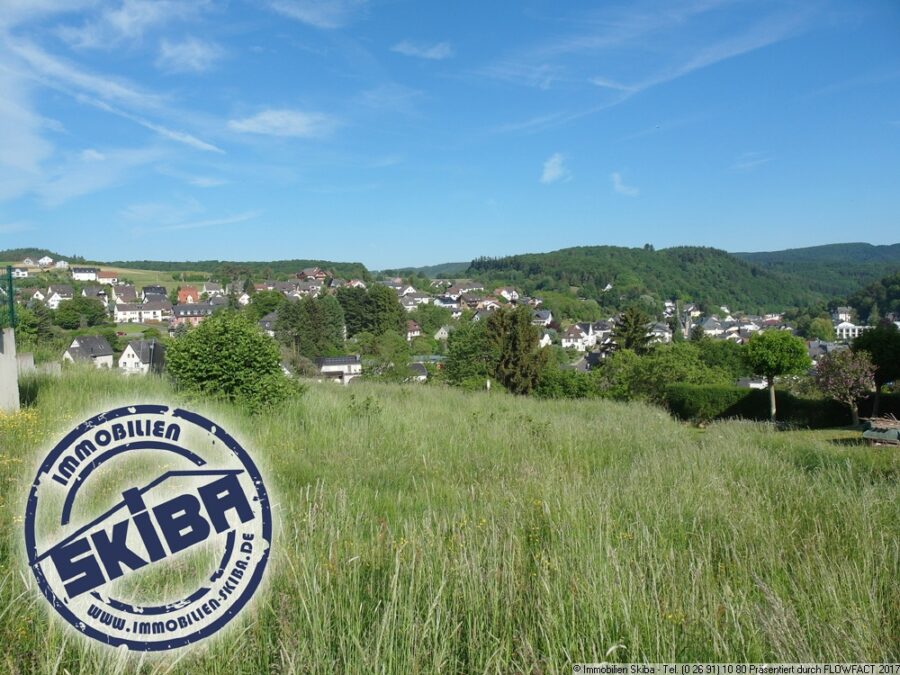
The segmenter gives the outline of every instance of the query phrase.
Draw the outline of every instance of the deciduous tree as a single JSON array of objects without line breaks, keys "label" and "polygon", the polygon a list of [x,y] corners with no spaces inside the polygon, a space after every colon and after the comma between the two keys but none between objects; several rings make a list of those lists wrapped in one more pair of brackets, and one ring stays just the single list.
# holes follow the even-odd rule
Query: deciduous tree
[{"label": "deciduous tree", "polygon": [[770,403],[770,420],[774,422],[776,417],[775,378],[788,375],[801,374],[809,368],[810,361],[804,341],[783,330],[768,330],[754,334],[748,342],[746,352],[748,365],[753,373],[765,377],[768,384]]},{"label": "deciduous tree", "polygon": [[851,411],[853,425],[859,425],[858,401],[875,388],[874,376],[875,368],[866,351],[854,352],[850,350],[827,353],[817,364],[815,378],[817,387],[828,397],[848,405]]}]

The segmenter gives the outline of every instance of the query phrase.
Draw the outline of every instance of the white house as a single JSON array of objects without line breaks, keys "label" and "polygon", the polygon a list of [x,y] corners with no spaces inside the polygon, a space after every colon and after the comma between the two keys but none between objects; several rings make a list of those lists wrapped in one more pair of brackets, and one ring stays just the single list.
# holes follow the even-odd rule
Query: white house
[{"label": "white house", "polygon": [[81,267],[71,267],[71,273],[73,280],[80,281],[96,281],[98,272],[97,268]]},{"label": "white house", "polygon": [[27,268],[21,267],[13,267],[12,274],[13,278],[27,278],[29,274]]},{"label": "white house", "polygon": [[434,336],[434,340],[447,340],[449,336],[451,330],[451,326],[445,325],[440,327]]},{"label": "white house", "polygon": [[535,325],[544,326],[544,327],[549,326],[553,319],[553,316],[550,310],[534,310],[533,315],[532,323]]},{"label": "white house", "polygon": [[148,321],[161,321],[172,316],[172,308],[168,301],[153,301],[139,304],[125,303],[117,303],[115,306],[115,319],[116,323],[142,323]]},{"label": "white house", "polygon": [[48,256],[42,256],[38,261],[38,265],[43,268],[51,266],[54,262],[52,258]]},{"label": "white house", "polygon": [[848,321],[844,321],[835,326],[835,334],[837,339],[847,341],[858,337],[863,331],[867,330],[867,326],[856,325]]},{"label": "white house", "polygon": [[578,351],[585,351],[587,348],[587,335],[576,323],[565,330],[561,337],[561,346],[565,349],[574,349]]},{"label": "white house", "polygon": [[67,300],[71,300],[74,296],[72,287],[67,285],[57,285],[48,287],[46,303],[49,308],[54,310],[58,309],[60,303]]},{"label": "white house", "polygon": [[343,384],[347,384],[353,379],[361,375],[362,371],[361,360],[359,355],[350,355],[352,356],[329,357],[324,357],[316,358],[315,362],[319,372],[324,378],[333,380],[338,383]]},{"label": "white house", "polygon": [[407,341],[411,341],[415,338],[421,336],[421,329],[417,323],[417,322],[408,319],[407,324],[406,337]]},{"label": "white house", "polygon": [[27,257],[22,261],[23,265],[31,267],[35,266],[35,263],[33,259],[29,257]]},{"label": "white house", "polygon": [[155,339],[149,340],[138,340],[130,342],[123,352],[118,361],[118,367],[126,374],[147,374],[151,369],[158,373],[162,368],[165,347]]},{"label": "white house", "polygon": [[68,269],[69,265],[67,261],[63,260],[59,260],[55,262],[55,268],[60,269]]},{"label": "white house", "polygon": [[114,286],[118,284],[118,275],[116,272],[106,271],[98,271],[97,274],[97,281],[102,284],[110,285]]},{"label": "white house", "polygon": [[542,348],[552,345],[552,339],[551,335],[549,331],[542,331],[541,336],[539,340],[539,346]]},{"label": "white house", "polygon": [[519,299],[519,295],[515,288],[508,287],[503,287],[495,290],[495,295],[502,297],[506,300],[510,302],[514,302]]},{"label": "white house", "polygon": [[102,336],[95,335],[93,336],[79,336],[74,339],[71,345],[63,355],[63,362],[92,362],[95,367],[100,368],[104,367],[113,368],[113,351],[106,339]]}]

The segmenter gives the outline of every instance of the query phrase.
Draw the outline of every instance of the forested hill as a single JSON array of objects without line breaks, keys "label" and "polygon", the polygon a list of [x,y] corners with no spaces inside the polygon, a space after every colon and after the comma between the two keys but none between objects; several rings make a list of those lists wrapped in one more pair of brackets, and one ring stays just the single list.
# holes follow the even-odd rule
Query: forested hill
[{"label": "forested hill", "polygon": [[[785,274],[769,271],[717,249],[701,247],[675,247],[661,250],[600,246],[562,249],[551,253],[518,255],[499,258],[480,258],[473,261],[467,274],[491,281],[516,284],[532,292],[547,290],[568,291],[574,288],[582,297],[598,299],[604,305],[619,305],[645,294],[661,299],[679,297],[713,306],[724,304],[749,310],[805,305],[830,298],[813,290],[812,285],[798,282]],[[608,284],[612,289],[604,291]]]},{"label": "forested hill", "polygon": [[847,296],[879,278],[900,270],[900,244],[886,245],[873,245],[866,243],[844,243],[769,252],[737,253],[732,254],[768,271],[776,272],[789,276],[802,286],[833,296]]},{"label": "forested hill", "polygon": [[341,262],[307,259],[292,259],[290,260],[260,261],[229,261],[213,260],[191,261],[157,261],[149,260],[127,261],[105,261],[100,264],[123,268],[177,272],[184,271],[196,271],[214,274],[233,273],[240,274],[247,273],[257,276],[273,276],[285,274],[291,275],[304,268],[319,267],[324,270],[331,271],[343,278],[370,278],[369,272],[363,263],[353,262]]}]

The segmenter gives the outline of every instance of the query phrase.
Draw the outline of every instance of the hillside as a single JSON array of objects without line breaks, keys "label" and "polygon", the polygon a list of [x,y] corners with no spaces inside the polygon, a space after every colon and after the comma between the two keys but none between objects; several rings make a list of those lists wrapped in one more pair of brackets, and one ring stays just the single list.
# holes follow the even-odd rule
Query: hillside
[{"label": "hillside", "polygon": [[432,279],[437,278],[453,278],[464,274],[470,265],[470,262],[449,262],[430,266],[410,267],[387,269],[381,272],[390,276],[404,276],[421,274]]},{"label": "hillside", "polygon": [[259,261],[236,261],[214,260],[188,261],[160,261],[148,260],[126,261],[113,261],[98,263],[116,267],[174,272],[186,271],[203,272],[214,275],[229,271],[240,273],[246,272],[258,277],[284,274],[292,275],[304,268],[319,267],[325,270],[332,270],[338,275],[345,278],[370,278],[369,272],[363,263],[353,262],[339,262],[311,259],[291,259],[289,260]]},{"label": "hillside", "polygon": [[[718,249],[698,247],[677,247],[659,250],[602,246],[566,248],[552,253],[518,255],[495,259],[483,258],[474,260],[466,274],[493,281],[520,284],[530,293],[545,289],[564,291],[575,288],[582,297],[598,299],[602,304],[616,306],[647,293],[658,299],[681,297],[714,306],[724,304],[749,310],[759,310],[800,305],[825,299],[823,295],[781,273],[768,271]],[[611,290],[603,291],[609,283]]]},{"label": "hillside", "polygon": [[741,252],[732,254],[764,270],[788,276],[797,286],[835,297],[847,296],[879,278],[900,270],[900,244],[878,246],[865,243],[845,243],[769,252]]}]

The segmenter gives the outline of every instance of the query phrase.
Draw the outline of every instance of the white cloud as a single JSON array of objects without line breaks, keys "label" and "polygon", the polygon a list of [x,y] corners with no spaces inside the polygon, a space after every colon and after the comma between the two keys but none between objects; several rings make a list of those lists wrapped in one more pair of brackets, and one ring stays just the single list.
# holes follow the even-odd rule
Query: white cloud
[{"label": "white cloud", "polygon": [[550,184],[558,182],[562,180],[569,180],[571,177],[571,173],[565,165],[565,157],[560,153],[553,153],[544,163],[540,182],[546,184]]},{"label": "white cloud", "polygon": [[172,42],[165,38],[161,43],[159,55],[156,61],[157,67],[172,72],[191,72],[200,73],[208,70],[224,56],[224,51],[218,44],[190,37],[181,42]]},{"label": "white cloud", "polygon": [[431,45],[426,45],[416,44],[408,40],[404,40],[392,47],[391,51],[408,56],[431,60],[441,60],[449,58],[455,54],[452,45],[448,42],[441,42]]},{"label": "white cloud", "polygon": [[639,190],[637,187],[626,185],[623,181],[620,172],[613,172],[611,175],[611,179],[614,191],[625,196],[634,197],[639,195]]},{"label": "white cloud", "polygon": [[105,8],[97,17],[78,26],[63,26],[58,29],[59,36],[75,48],[97,48],[110,49],[124,42],[132,44],[143,39],[145,33],[173,22],[193,18],[209,6],[208,0],[123,0],[120,5]]},{"label": "white cloud", "polygon": [[0,90],[3,94],[0,98],[0,200],[12,199],[26,193],[42,177],[42,164],[53,155],[54,146],[41,135],[46,122],[33,108],[30,89],[25,81],[11,72],[0,67]]},{"label": "white cloud", "polygon": [[132,84],[87,72],[54,57],[28,42],[8,42],[8,47],[30,67],[33,79],[70,96],[81,102],[133,122],[166,138],[203,151],[222,153],[220,148],[201,140],[189,133],[173,129],[112,105],[110,101],[126,107],[159,111],[164,109],[162,97],[140,90]]},{"label": "white cloud", "polygon": [[330,116],[320,113],[286,109],[269,109],[247,118],[230,120],[228,126],[232,131],[287,137],[310,138],[318,138],[329,135],[337,125],[336,121]]},{"label": "white cloud", "polygon": [[737,171],[750,171],[757,168],[762,165],[773,161],[774,157],[768,154],[759,152],[747,152],[739,156],[732,165],[730,169]]},{"label": "white cloud", "polygon": [[366,0],[269,0],[269,7],[278,13],[289,18],[294,19],[318,28],[329,29],[339,28],[349,22],[354,14],[366,4]]},{"label": "white cloud", "polygon": [[175,224],[157,228],[158,231],[171,231],[178,230],[197,229],[235,224],[249,221],[257,218],[262,214],[258,211],[250,211],[226,217],[213,219]]}]

